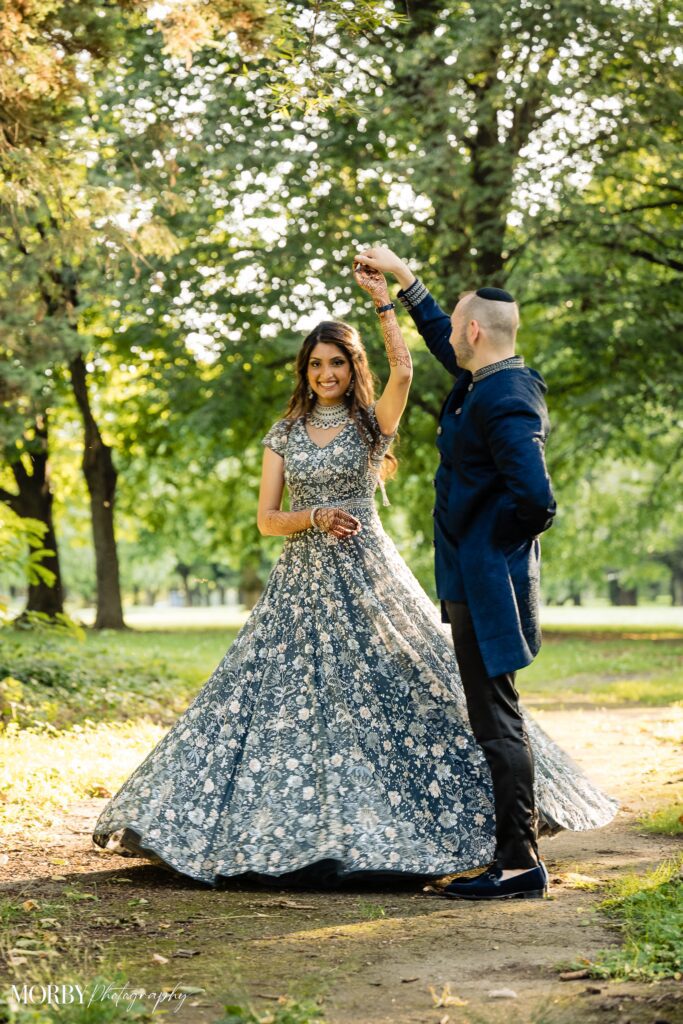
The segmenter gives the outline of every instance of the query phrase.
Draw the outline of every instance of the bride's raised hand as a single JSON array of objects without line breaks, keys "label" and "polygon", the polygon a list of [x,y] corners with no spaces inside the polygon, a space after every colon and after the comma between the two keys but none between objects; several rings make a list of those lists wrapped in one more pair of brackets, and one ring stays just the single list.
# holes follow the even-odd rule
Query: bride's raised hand
[{"label": "bride's raised hand", "polygon": [[378,270],[354,260],[353,265],[353,271],[355,279],[358,284],[363,290],[367,291],[376,302],[380,300],[389,302],[389,295],[388,286],[384,274]]}]

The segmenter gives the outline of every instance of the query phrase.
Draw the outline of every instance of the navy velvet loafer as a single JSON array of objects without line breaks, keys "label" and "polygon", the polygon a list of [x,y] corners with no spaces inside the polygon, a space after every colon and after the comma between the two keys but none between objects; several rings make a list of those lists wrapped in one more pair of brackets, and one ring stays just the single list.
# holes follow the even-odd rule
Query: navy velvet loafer
[{"label": "navy velvet loafer", "polygon": [[516,899],[544,898],[548,891],[548,875],[544,864],[540,862],[536,867],[503,880],[499,868],[494,868],[472,879],[452,882],[438,893],[444,897],[471,900]]}]

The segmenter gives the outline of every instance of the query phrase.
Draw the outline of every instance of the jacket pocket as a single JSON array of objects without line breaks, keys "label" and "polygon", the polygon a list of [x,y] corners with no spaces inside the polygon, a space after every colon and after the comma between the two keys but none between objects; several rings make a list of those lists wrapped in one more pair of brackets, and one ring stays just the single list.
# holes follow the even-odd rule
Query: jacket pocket
[{"label": "jacket pocket", "polygon": [[514,501],[506,495],[502,495],[494,521],[492,535],[493,542],[502,548],[515,547],[522,543],[531,541],[536,535],[530,532],[516,514],[516,507]]}]

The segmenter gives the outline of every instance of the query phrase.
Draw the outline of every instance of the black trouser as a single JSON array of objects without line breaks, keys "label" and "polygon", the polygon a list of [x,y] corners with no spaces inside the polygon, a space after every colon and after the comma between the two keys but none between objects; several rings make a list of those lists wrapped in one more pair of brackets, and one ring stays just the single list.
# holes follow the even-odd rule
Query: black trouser
[{"label": "black trouser", "polygon": [[464,689],[472,732],[483,751],[490,768],[493,785],[496,820],[496,863],[499,868],[527,868],[535,866],[538,860],[534,790],[534,768],[533,757],[519,705],[519,696],[514,684],[515,672],[492,677],[487,676],[467,604],[446,601],[445,606],[450,620],[455,650]]}]

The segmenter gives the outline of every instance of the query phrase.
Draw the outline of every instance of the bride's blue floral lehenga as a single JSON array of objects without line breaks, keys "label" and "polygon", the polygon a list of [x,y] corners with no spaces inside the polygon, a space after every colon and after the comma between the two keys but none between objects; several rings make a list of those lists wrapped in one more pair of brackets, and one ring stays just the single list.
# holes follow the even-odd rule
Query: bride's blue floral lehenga
[{"label": "bride's blue floral lehenga", "polygon": [[[493,858],[495,839],[491,780],[487,763],[471,732],[451,640],[436,609],[385,532],[374,504],[379,465],[393,437],[380,434],[373,407],[369,409],[370,430],[352,420],[324,448],[311,441],[303,419],[277,422],[261,442],[283,456],[291,509],[320,505],[343,506],[363,523],[360,534],[341,540],[312,528],[287,537],[262,595],[226,655],[186,711],[105,806],[92,836],[99,846],[160,861],[187,876],[214,885],[227,876],[333,885],[344,879],[393,874],[439,876],[487,865]],[[613,818],[616,807],[526,713],[525,721],[535,758],[535,784],[540,834],[601,827]]]}]

